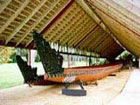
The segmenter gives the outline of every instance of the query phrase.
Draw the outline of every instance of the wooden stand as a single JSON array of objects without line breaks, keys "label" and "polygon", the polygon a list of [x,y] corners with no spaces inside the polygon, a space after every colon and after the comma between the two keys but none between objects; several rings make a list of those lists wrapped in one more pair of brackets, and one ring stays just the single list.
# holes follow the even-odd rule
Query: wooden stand
[{"label": "wooden stand", "polygon": [[80,85],[81,89],[68,89],[69,82],[68,84],[67,82],[64,89],[62,89],[62,93],[63,95],[74,96],[86,96],[87,92],[88,91],[84,90],[83,84],[80,80],[78,83]]}]

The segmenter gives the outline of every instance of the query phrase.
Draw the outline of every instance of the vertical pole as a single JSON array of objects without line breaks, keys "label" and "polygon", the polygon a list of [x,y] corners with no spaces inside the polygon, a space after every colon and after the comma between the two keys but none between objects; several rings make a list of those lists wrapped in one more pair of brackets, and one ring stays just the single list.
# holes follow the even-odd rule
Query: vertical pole
[{"label": "vertical pole", "polygon": [[[70,67],[70,63],[69,54],[67,56],[68,68]],[[67,48],[67,54],[69,52],[68,49],[68,43],[66,44]]]},{"label": "vertical pole", "polygon": [[92,61],[91,57],[91,53],[90,52],[89,62],[89,66],[91,66]]},{"label": "vertical pole", "polygon": [[27,61],[28,65],[31,65],[31,49],[28,49],[28,63]]},{"label": "vertical pole", "polygon": [[89,66],[91,66],[92,61],[90,56],[89,58]]},{"label": "vertical pole", "polygon": [[31,50],[30,59],[31,59],[30,61],[31,65],[33,63],[35,63],[35,59],[37,55],[37,54],[36,50]]},{"label": "vertical pole", "polygon": [[67,55],[68,65],[68,69],[70,67],[70,63],[69,54]]},{"label": "vertical pole", "polygon": [[58,52],[57,50],[58,54],[59,56],[60,48],[60,41],[58,39]]},{"label": "vertical pole", "polygon": [[98,58],[95,58],[95,65],[98,65]]},{"label": "vertical pole", "polygon": [[140,68],[140,57],[139,59],[139,70]]},{"label": "vertical pole", "polygon": [[88,58],[86,56],[86,66],[88,66]]}]

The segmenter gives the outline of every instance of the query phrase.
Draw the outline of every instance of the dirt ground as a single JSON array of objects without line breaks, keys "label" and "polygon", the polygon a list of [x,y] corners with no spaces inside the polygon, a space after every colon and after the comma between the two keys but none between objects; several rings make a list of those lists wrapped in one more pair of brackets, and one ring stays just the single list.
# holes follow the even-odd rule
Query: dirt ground
[{"label": "dirt ground", "polygon": [[[98,86],[91,84],[84,86],[87,91],[87,96],[83,96],[79,97],[75,96],[74,97],[70,96],[66,96],[61,94],[61,89],[64,88],[64,85],[46,86],[34,86],[31,88],[27,85],[23,85],[5,89],[0,90],[0,105],[106,105],[120,93],[124,87],[132,71],[133,70],[123,70],[123,71],[115,73],[117,75],[115,76],[109,76],[97,81],[98,82]],[[79,88],[79,86],[78,85],[74,85],[70,87],[73,88]]]}]

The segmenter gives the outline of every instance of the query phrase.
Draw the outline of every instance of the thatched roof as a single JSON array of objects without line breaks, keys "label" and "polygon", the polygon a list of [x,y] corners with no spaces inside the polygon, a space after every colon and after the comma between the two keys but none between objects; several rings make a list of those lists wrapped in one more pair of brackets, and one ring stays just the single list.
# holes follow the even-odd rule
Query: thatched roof
[{"label": "thatched roof", "polygon": [[140,57],[140,4],[139,6],[140,1],[138,0],[133,1],[131,0],[86,0],[88,5],[96,12],[101,19],[112,32],[113,33],[113,37],[115,37],[121,44],[123,46],[128,50],[134,54]]},{"label": "thatched roof", "polygon": [[[102,16],[101,12],[92,10],[83,0],[3,0],[0,5],[0,45],[9,46],[19,47],[24,48],[35,48],[35,45],[33,44],[32,35],[32,31],[36,31],[42,34],[45,39],[50,42],[57,43],[59,39],[59,41],[61,46],[65,46],[68,42],[68,47],[73,47],[79,49],[85,50],[98,53],[99,54],[103,57],[113,58],[120,54],[123,50],[120,44],[114,36],[114,33],[112,33],[107,26],[112,23],[107,21],[108,23],[105,22],[104,19],[109,19],[104,16],[105,18],[100,17]],[[114,29],[115,28],[110,28],[110,29]],[[86,0],[89,1],[90,3],[90,0]],[[99,12],[100,14],[97,13]]]}]

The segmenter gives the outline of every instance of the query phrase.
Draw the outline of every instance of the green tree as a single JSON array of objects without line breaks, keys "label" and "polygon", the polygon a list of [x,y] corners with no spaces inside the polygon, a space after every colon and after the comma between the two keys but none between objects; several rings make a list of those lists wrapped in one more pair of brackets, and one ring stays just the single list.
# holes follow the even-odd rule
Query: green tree
[{"label": "green tree", "polygon": [[14,48],[2,46],[0,46],[0,64],[5,63],[7,63],[11,61],[10,57],[14,52]]}]

